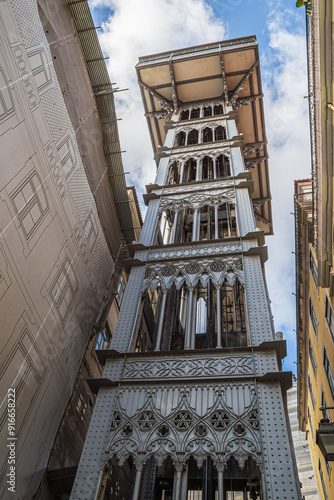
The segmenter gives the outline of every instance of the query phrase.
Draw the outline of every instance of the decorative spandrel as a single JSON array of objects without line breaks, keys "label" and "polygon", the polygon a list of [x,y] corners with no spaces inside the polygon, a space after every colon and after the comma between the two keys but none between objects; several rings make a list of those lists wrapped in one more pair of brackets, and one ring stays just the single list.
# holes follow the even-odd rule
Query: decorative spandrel
[{"label": "decorative spandrel", "polygon": [[164,289],[169,289],[174,283],[178,290],[184,283],[188,286],[196,286],[199,282],[205,287],[210,279],[214,285],[221,285],[225,279],[232,285],[237,278],[242,283],[244,283],[244,275],[242,267],[242,261],[241,257],[231,257],[222,260],[212,259],[202,259],[195,262],[187,260],[179,261],[169,265],[157,264],[147,264],[142,291],[145,291],[149,285],[153,292],[159,285]]},{"label": "decorative spandrel", "polygon": [[108,459],[116,455],[121,465],[131,454],[135,461],[139,456],[145,463],[153,454],[160,465],[168,456],[175,462],[181,459],[182,463],[186,463],[190,456],[194,457],[200,467],[207,457],[226,463],[232,455],[242,468],[248,457],[252,457],[257,463],[261,463],[261,451],[257,415],[258,415],[254,384],[245,382],[229,384],[188,384],[180,386],[167,385],[163,387],[153,386],[144,389],[134,386],[124,387],[120,390],[117,402],[108,445]]},{"label": "decorative spandrel", "polygon": [[236,202],[235,197],[235,188],[228,188],[220,191],[212,188],[206,193],[200,193],[196,192],[185,195],[183,192],[181,193],[162,197],[160,202],[159,211],[160,212],[167,210],[180,210],[186,208],[199,209],[207,205],[217,207],[225,203],[230,203],[235,205]]}]

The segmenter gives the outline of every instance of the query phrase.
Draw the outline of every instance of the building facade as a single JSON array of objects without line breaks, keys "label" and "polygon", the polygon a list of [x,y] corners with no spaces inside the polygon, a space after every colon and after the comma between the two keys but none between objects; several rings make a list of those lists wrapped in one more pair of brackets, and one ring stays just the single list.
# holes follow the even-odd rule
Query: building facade
[{"label": "building facade", "polygon": [[[0,497],[6,498],[32,498],[37,492],[43,500],[49,497],[39,487],[48,469],[67,468],[77,464],[85,437],[85,425],[95,399],[89,394],[85,379],[101,376],[101,369],[94,351],[98,336],[107,319],[111,322],[110,304],[116,295],[122,274],[121,246],[134,240],[134,233],[130,206],[123,174],[111,84],[105,66],[87,5],[75,8],[64,0],[46,1],[0,1],[0,232],[0,299],[1,337],[0,360],[1,395],[1,434]],[[8,394],[14,394],[16,411],[14,430],[8,428]],[[11,449],[6,446],[11,436],[15,442]],[[11,476],[16,486],[9,491]],[[90,64],[90,58],[99,59]]]},{"label": "building facade", "polygon": [[[316,0],[306,3],[306,14],[309,88],[312,173],[312,179],[295,181],[296,283],[297,311],[298,379],[298,414],[300,429],[307,432],[319,490],[322,500],[334,499],[334,482],[331,462],[327,462],[316,443],[316,432],[323,415],[320,407],[334,407],[334,332],[333,313],[334,309],[333,252],[333,105],[333,44],[332,29],[334,17],[333,2]],[[334,411],[330,409],[325,412],[331,422],[334,418]]]},{"label": "building facade", "polygon": [[285,390],[291,386],[291,374],[281,372],[281,360],[285,355],[285,342],[276,339],[264,274],[265,251],[263,235],[272,233],[269,179],[258,49],[255,37],[248,37],[139,58],[136,69],[158,169],[154,184],[150,184],[145,198],[148,208],[139,243],[129,249],[135,255],[116,329],[108,350],[99,355],[104,364],[103,376],[99,382],[97,399],[72,492],[71,499],[219,499],[301,499],[300,490],[287,414]]},{"label": "building facade", "polygon": [[[318,486],[320,498],[327,500],[334,498],[331,463],[326,461],[316,443],[316,432],[323,415],[320,407],[333,406],[334,387],[333,362],[334,358],[333,337],[331,332],[333,303],[329,288],[319,286],[318,263],[313,244],[312,183],[310,179],[295,182],[296,255],[296,267],[297,275],[296,284],[297,306],[297,340],[298,362],[298,417],[300,430],[306,431]],[[331,420],[333,416],[333,410],[325,410],[326,417]]]},{"label": "building facade", "polygon": [[302,497],[306,500],[320,500],[320,496],[318,492],[316,476],[310,450],[310,445],[307,439],[307,435],[299,429],[297,396],[297,383],[294,379],[293,387],[287,391],[287,405],[296,459],[299,481],[300,479]]}]

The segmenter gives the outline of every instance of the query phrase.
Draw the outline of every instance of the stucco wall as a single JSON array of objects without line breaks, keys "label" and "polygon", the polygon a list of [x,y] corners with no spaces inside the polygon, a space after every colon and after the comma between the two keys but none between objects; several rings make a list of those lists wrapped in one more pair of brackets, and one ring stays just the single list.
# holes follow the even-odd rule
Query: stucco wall
[{"label": "stucco wall", "polygon": [[16,498],[31,498],[35,492],[45,468],[56,432],[72,390],[79,366],[93,326],[100,309],[114,266],[99,220],[97,209],[87,178],[72,123],[67,111],[38,12],[35,0],[0,1],[0,74],[1,80],[0,151],[0,299],[1,349],[0,353],[1,401],[1,498],[14,498],[7,490],[6,477],[8,470],[6,451],[7,436],[7,388],[16,388]]}]

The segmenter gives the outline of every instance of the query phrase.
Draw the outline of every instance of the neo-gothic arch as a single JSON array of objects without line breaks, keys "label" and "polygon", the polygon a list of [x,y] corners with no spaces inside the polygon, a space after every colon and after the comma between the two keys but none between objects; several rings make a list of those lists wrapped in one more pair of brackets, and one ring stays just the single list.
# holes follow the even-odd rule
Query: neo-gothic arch
[{"label": "neo-gothic arch", "polygon": [[209,457],[214,461],[217,460],[218,455],[218,451],[215,444],[213,440],[206,437],[198,438],[198,436],[194,436],[191,440],[189,440],[183,451],[183,462],[187,463],[192,456],[197,463],[198,468],[202,467],[204,461]]},{"label": "neo-gothic arch", "polygon": [[224,446],[224,462],[225,466],[229,459],[233,457],[238,463],[240,468],[243,469],[248,458],[252,458],[255,462],[257,466],[261,464],[261,452],[259,448],[252,440],[247,437],[238,438],[234,437],[234,438],[226,442]]},{"label": "neo-gothic arch", "polygon": [[192,151],[188,153],[184,153],[175,155],[171,155],[169,161],[168,166],[170,167],[173,163],[177,162],[181,167],[182,162],[188,161],[189,159],[200,160],[204,159],[205,157],[209,157],[214,160],[215,159],[222,155],[230,159],[230,147],[225,148],[213,149],[197,151]]},{"label": "neo-gothic arch", "polygon": [[[237,416],[238,411],[231,411],[224,402],[223,395],[229,384],[220,387],[219,395],[213,405],[208,405],[207,409],[199,415],[197,405],[191,403],[193,390],[203,390],[203,386],[199,384],[183,388],[178,394],[178,399],[171,412],[163,414],[156,404],[151,400],[155,398],[155,391],[149,391],[143,405],[131,416],[117,404],[115,414],[121,417],[117,419],[118,425],[113,427],[108,445],[108,461],[115,455],[122,465],[131,456],[135,460],[141,460],[144,464],[153,454],[160,464],[169,456],[174,461],[181,456],[183,465],[192,455],[200,466],[209,455],[216,462],[222,457],[225,464],[233,456],[242,468],[248,457],[252,457],[256,463],[260,462],[261,452],[258,426],[255,430],[249,422],[248,416],[257,411],[255,396],[251,397],[249,403],[242,416]],[[239,388],[251,389],[248,383],[238,383]]]},{"label": "neo-gothic arch", "polygon": [[161,466],[165,460],[166,460],[170,457],[173,463],[178,462],[178,457],[177,448],[173,439],[165,437],[164,438],[160,437],[157,437],[151,441],[148,446],[145,456],[145,462],[149,460],[153,455],[155,458],[158,466]]},{"label": "neo-gothic arch", "polygon": [[131,457],[135,460],[139,457],[139,451],[137,442],[133,438],[125,437],[119,437],[119,439],[112,441],[108,447],[108,453],[106,459],[107,464],[114,457],[116,457],[120,466],[124,465],[125,461]]},{"label": "neo-gothic arch", "polygon": [[219,206],[225,203],[228,203],[235,207],[236,204],[235,187],[229,187],[217,193],[211,191],[207,192],[195,192],[187,194],[183,194],[183,196],[165,196],[161,197],[159,208],[159,214],[167,210],[172,210],[174,211],[186,208],[199,209],[207,205],[214,207]]},{"label": "neo-gothic arch", "polygon": [[[170,185],[174,185],[182,183],[188,183],[197,180],[207,180],[220,179],[231,175],[231,167],[229,154],[226,150],[225,153],[216,153],[212,152],[186,155],[184,160],[176,159],[173,157],[170,158],[166,174],[165,184]],[[197,171],[200,168],[198,177]]]},{"label": "neo-gothic arch", "polygon": [[210,279],[214,285],[221,285],[225,279],[232,287],[237,278],[244,288],[245,282],[245,278],[240,259],[224,259],[224,261],[214,260],[209,260],[195,263],[189,262],[177,262],[166,265],[148,264],[146,270],[142,291],[145,292],[150,286],[153,293],[159,285],[162,289],[169,290],[174,283],[178,291],[184,283],[189,287],[193,287],[200,283],[201,279],[206,280]]},{"label": "neo-gothic arch", "polygon": [[[214,108],[220,107],[223,113],[222,101],[220,100],[211,100],[213,101],[209,101],[199,102],[195,104],[191,104],[186,106],[183,106],[179,108],[180,118],[182,113],[184,113],[188,111],[188,118],[183,118],[185,119],[189,119],[191,110],[196,109],[201,109],[209,107],[211,107],[214,114]],[[216,114],[220,114],[222,113],[218,113]]]},{"label": "neo-gothic arch", "polygon": [[216,129],[219,126],[223,126],[226,130],[226,120],[214,120],[216,121],[201,123],[197,123],[186,125],[177,126],[176,130],[176,134],[182,131],[185,132],[190,132],[190,131],[195,129],[199,131],[203,131],[205,128],[209,128],[212,130]]},{"label": "neo-gothic arch", "polygon": [[181,127],[181,129],[176,132],[174,144],[175,147],[210,143],[227,139],[226,125],[223,121],[222,124],[218,123],[211,122],[213,123],[199,124],[194,124],[190,126]]}]

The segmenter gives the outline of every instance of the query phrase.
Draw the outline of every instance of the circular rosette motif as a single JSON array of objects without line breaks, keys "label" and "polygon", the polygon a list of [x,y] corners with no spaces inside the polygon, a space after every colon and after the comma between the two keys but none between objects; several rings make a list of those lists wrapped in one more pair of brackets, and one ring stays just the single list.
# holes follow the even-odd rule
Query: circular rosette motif
[{"label": "circular rosette motif", "polygon": [[245,426],[241,423],[239,422],[233,427],[233,431],[236,436],[241,437],[245,435],[246,434],[246,430]]},{"label": "circular rosette motif", "polygon": [[126,425],[122,430],[122,434],[127,437],[131,436],[133,432],[133,429],[131,425]]},{"label": "circular rosette motif", "polygon": [[174,424],[177,429],[183,431],[187,430],[192,424],[193,419],[191,414],[187,411],[183,410],[184,411],[180,411],[174,416],[173,421]]},{"label": "circular rosette motif", "polygon": [[190,264],[185,267],[185,272],[191,275],[192,274],[196,274],[201,271],[201,267],[200,265],[195,263],[196,264]]},{"label": "circular rosette motif", "polygon": [[258,430],[259,428],[259,423],[258,412],[255,408],[250,414],[248,418],[248,420],[250,424],[254,429]]},{"label": "circular rosette motif", "polygon": [[152,269],[148,268],[146,268],[144,276],[144,279],[149,279],[147,278],[151,277],[152,273]]},{"label": "circular rosette motif", "polygon": [[229,424],[230,422],[230,418],[226,412],[222,410],[217,410],[211,415],[210,420],[211,424],[216,430],[221,431],[225,429]]},{"label": "circular rosette motif", "polygon": [[168,435],[170,431],[169,427],[167,425],[161,424],[163,425],[160,425],[157,432],[160,437],[164,437],[168,436]]},{"label": "circular rosette motif", "polygon": [[177,269],[175,266],[171,265],[167,266],[166,266],[161,269],[160,274],[165,277],[169,277],[176,273]]},{"label": "circular rosette motif", "polygon": [[111,425],[111,429],[114,430],[118,428],[121,423],[122,417],[121,419],[121,415],[117,412],[115,412],[112,419]]},{"label": "circular rosette motif", "polygon": [[156,421],[156,419],[154,413],[150,411],[145,411],[140,414],[140,415],[137,420],[138,425],[141,430],[146,431],[150,430],[155,425]]},{"label": "circular rosette motif", "polygon": [[207,427],[203,424],[198,424],[195,429],[195,433],[198,437],[202,437],[206,435],[207,433]]},{"label": "circular rosette motif", "polygon": [[226,268],[226,264],[224,262],[220,261],[216,261],[210,265],[210,269],[214,272],[221,272],[225,270]]}]

